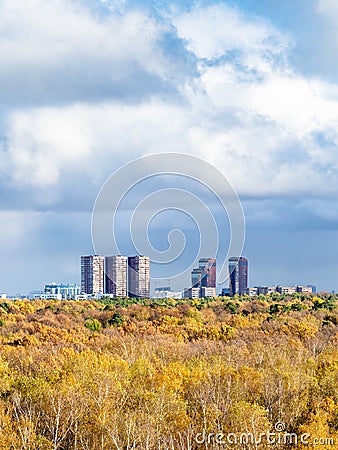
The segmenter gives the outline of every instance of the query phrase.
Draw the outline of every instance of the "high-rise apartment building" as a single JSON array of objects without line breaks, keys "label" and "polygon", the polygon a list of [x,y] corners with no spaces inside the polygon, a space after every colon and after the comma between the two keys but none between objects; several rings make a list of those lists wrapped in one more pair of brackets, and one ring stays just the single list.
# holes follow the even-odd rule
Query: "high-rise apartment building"
[{"label": "high-rise apartment building", "polygon": [[127,256],[118,255],[116,256],[105,256],[105,293],[111,294],[115,297],[123,297],[127,296]]},{"label": "high-rise apartment building", "polygon": [[150,258],[147,256],[134,256],[132,257],[128,257],[128,293],[129,297],[150,298]]},{"label": "high-rise apartment building", "polygon": [[216,259],[212,258],[200,258],[199,261],[199,267],[193,270],[191,274],[192,280],[192,287],[200,287],[216,288]]},{"label": "high-rise apartment building", "polygon": [[95,295],[100,294],[104,292],[104,256],[92,255],[86,256],[81,256],[81,291],[87,294]]},{"label": "high-rise apartment building", "polygon": [[229,280],[230,296],[239,295],[245,295],[248,284],[248,260],[243,257],[230,257],[229,260]]}]

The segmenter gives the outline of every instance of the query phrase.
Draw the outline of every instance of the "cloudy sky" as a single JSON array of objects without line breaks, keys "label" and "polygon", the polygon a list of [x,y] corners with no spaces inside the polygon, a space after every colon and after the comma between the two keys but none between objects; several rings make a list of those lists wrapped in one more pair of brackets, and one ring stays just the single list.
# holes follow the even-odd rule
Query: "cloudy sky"
[{"label": "cloudy sky", "polygon": [[[250,284],[316,284],[320,290],[338,290],[338,66],[338,3],[334,0],[286,0],[277,3],[270,0],[200,1],[181,0],[165,2],[153,0],[1,0],[0,5],[0,120],[1,257],[0,290],[8,293],[25,292],[40,288],[46,282],[79,282],[79,255],[92,253],[91,214],[98,191],[111,173],[137,157],[160,152],[183,152],[201,157],[221,170],[234,187],[242,202],[246,220],[246,239],[244,251],[250,262]],[[161,221],[153,223],[154,242],[160,245]]]}]

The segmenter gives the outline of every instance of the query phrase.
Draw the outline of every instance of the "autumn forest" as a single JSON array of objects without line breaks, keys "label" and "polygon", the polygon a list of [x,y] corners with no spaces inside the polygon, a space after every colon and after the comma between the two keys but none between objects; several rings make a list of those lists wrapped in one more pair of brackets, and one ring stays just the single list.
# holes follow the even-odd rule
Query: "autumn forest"
[{"label": "autumn forest", "polygon": [[[99,301],[1,300],[0,309],[0,450],[44,450],[215,449],[299,449],[306,448],[335,449],[338,443],[338,298],[335,294],[311,295],[273,295],[269,296],[202,299],[191,300],[105,299]],[[285,431],[293,438],[292,442],[284,439]]]}]

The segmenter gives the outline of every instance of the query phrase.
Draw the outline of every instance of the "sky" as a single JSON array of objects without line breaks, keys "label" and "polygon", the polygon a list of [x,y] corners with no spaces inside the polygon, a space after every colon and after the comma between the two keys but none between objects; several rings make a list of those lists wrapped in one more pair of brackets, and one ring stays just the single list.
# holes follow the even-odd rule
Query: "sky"
[{"label": "sky", "polygon": [[[334,0],[285,0],[281,2],[245,0],[222,1],[54,0],[1,0],[0,5],[0,244],[1,252],[0,291],[8,293],[25,293],[49,282],[79,282],[80,255],[92,253],[91,216],[96,197],[111,174],[132,160],[146,155],[169,152],[179,152],[199,157],[218,168],[232,185],[241,200],[246,222],[246,237],[243,253],[249,260],[249,285],[314,284],[321,290],[338,290],[338,68],[336,57],[338,50],[338,3]],[[153,219],[150,229],[152,243],[165,249],[172,222],[187,225],[187,219],[178,217],[174,216]],[[122,251],[131,251],[127,240],[127,223],[122,221],[120,236]],[[196,247],[194,227],[187,227],[187,253]]]}]

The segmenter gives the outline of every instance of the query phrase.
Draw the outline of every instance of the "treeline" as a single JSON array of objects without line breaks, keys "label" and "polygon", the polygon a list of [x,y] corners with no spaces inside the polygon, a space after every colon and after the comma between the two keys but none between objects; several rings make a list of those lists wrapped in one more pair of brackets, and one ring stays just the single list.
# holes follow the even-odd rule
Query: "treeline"
[{"label": "treeline", "polygon": [[[334,294],[305,296],[294,294],[290,296],[270,296],[183,300],[167,299],[151,301],[147,299],[103,299],[96,301],[17,300],[1,302],[0,310],[0,449],[50,450],[173,449],[185,450],[223,448],[246,449],[291,449],[312,448],[335,449],[338,444],[338,299]],[[261,436],[261,443],[253,442]],[[304,435],[308,442],[300,442]]]}]

